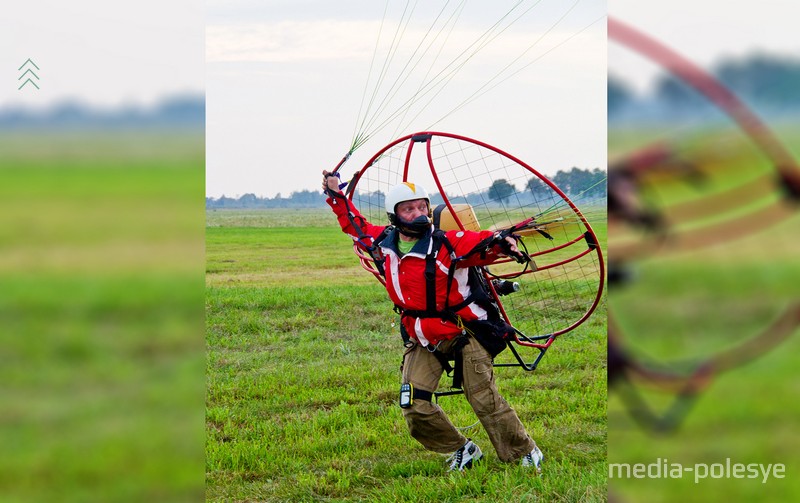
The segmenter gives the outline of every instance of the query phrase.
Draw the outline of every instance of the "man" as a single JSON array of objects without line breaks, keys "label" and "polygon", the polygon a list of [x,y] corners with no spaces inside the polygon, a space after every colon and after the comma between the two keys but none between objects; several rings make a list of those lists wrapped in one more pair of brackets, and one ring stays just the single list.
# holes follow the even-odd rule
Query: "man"
[{"label": "man", "polygon": [[412,436],[428,450],[452,454],[448,460],[451,470],[463,471],[483,456],[480,448],[457,430],[440,407],[431,401],[448,358],[455,358],[463,385],[464,394],[487,432],[499,458],[506,462],[516,461],[539,472],[543,454],[527,434],[515,412],[497,391],[493,374],[492,355],[476,338],[480,338],[487,347],[505,346],[501,331],[511,328],[494,318],[469,281],[471,267],[491,264],[502,256],[520,254],[513,236],[500,240],[494,231],[435,231],[431,221],[430,198],[423,187],[406,182],[393,187],[385,197],[386,209],[391,226],[379,226],[368,222],[338,189],[338,178],[323,170],[323,188],[344,232],[363,245],[366,238],[379,246],[377,265],[384,276],[388,294],[401,313],[401,331],[407,340],[402,369],[403,389],[407,395],[402,411]]}]

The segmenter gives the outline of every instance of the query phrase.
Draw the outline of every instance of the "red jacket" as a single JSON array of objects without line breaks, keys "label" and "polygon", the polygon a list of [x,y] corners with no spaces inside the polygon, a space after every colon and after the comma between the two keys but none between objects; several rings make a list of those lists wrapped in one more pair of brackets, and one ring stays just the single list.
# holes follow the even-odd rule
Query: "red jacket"
[{"label": "red jacket", "polygon": [[[399,233],[395,228],[379,245],[385,259],[384,263],[386,286],[390,299],[404,310],[415,311],[426,311],[426,293],[427,285],[424,273],[426,265],[425,258],[432,250],[433,241],[430,233],[415,244],[411,251],[401,257],[396,245]],[[408,334],[424,346],[453,338],[463,332],[454,322],[435,317],[416,318],[411,316],[402,316],[402,322]],[[448,306],[456,306],[467,298],[471,292],[468,283],[468,267],[490,264],[499,258],[499,251],[496,246],[483,258],[477,253],[464,260],[458,262],[450,292]],[[436,310],[444,310],[447,293],[448,272],[453,258],[443,244],[436,252],[437,270],[434,283],[436,291]],[[462,256],[470,251],[481,241],[493,235],[494,231],[463,231],[451,230],[444,234],[454,249],[455,256]],[[358,242],[358,234],[351,224],[343,199],[328,197],[327,202],[337,216],[342,230]],[[355,222],[365,222],[361,227],[362,234],[377,238],[387,226],[377,226],[366,221],[352,203],[348,201]],[[487,318],[487,311],[473,302],[455,313],[466,321]]]}]

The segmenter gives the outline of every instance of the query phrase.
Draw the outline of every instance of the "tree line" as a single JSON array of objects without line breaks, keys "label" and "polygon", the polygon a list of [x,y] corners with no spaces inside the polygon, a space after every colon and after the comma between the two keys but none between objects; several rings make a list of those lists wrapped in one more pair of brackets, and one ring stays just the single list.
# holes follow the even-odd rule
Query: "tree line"
[{"label": "tree line", "polygon": [[[755,54],[740,60],[725,60],[716,65],[711,72],[718,80],[745,101],[765,111],[774,112],[800,111],[800,59],[762,54]],[[609,118],[631,106],[642,106],[644,100],[651,105],[658,104],[663,105],[663,110],[675,111],[691,111],[700,106],[710,106],[707,100],[683,82],[667,73],[657,79],[650,97],[643,100],[637,97],[621,76],[610,76],[607,85]]]},{"label": "tree line", "polygon": [[[224,195],[218,198],[206,197],[206,209],[291,208],[311,208],[326,207],[325,198],[321,191],[302,190],[293,192],[284,198],[280,193],[272,198],[258,196],[250,192],[235,198],[228,197]],[[563,191],[571,196],[581,195],[582,197],[603,198],[606,193],[606,171],[599,168],[590,170],[573,167],[568,170],[559,170],[550,180]],[[490,200],[502,203],[515,194],[521,193],[537,198],[550,193],[552,189],[538,177],[532,176],[523,187],[518,187],[503,179],[495,180],[485,193]],[[381,201],[384,195],[379,192],[368,196],[375,201]],[[432,196],[435,204],[440,198],[437,194]]]}]

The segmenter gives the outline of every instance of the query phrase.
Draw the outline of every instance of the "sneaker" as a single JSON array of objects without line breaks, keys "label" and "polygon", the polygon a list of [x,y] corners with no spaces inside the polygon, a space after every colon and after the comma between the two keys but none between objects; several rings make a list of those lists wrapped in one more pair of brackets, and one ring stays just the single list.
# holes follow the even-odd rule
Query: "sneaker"
[{"label": "sneaker", "polygon": [[456,470],[461,471],[472,467],[473,463],[481,459],[482,455],[482,452],[478,446],[469,439],[468,439],[466,443],[448,458],[447,461],[450,466],[448,471],[452,471]]},{"label": "sneaker", "polygon": [[543,454],[537,446],[529,453],[525,455],[521,458],[521,465],[524,467],[535,467],[537,473],[541,473],[541,464],[544,458]]}]

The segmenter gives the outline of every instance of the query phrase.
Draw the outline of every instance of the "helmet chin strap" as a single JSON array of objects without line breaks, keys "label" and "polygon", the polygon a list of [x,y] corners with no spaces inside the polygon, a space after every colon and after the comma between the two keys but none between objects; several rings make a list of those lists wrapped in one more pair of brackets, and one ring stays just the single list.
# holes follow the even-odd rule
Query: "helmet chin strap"
[{"label": "helmet chin strap", "polygon": [[392,224],[396,226],[401,233],[409,237],[416,238],[421,238],[425,236],[429,229],[431,224],[431,220],[428,216],[422,215],[416,218],[412,221],[406,221],[396,215],[391,215],[390,218]]}]

